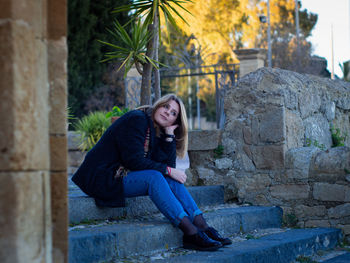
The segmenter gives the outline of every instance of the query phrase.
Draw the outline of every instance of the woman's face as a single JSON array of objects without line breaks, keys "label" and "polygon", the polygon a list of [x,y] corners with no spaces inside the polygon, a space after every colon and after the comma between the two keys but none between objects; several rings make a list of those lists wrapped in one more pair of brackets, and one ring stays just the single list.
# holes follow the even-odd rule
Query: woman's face
[{"label": "woman's face", "polygon": [[157,109],[154,116],[155,122],[163,128],[171,126],[174,124],[178,116],[179,112],[179,106],[177,102],[173,100],[170,100],[165,104]]}]

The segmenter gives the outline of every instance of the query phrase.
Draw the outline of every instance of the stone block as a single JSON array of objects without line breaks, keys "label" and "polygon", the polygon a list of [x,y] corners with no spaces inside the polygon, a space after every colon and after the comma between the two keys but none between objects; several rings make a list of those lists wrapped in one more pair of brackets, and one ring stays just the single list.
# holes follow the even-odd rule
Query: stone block
[{"label": "stone block", "polygon": [[349,193],[350,189],[348,186],[335,184],[323,183],[315,183],[313,187],[313,195],[314,199],[324,201],[338,201],[342,202],[346,201],[350,201],[350,200],[346,200],[346,197],[349,197]]},{"label": "stone block", "polygon": [[299,110],[303,119],[320,110],[321,104],[321,98],[318,93],[316,89],[310,89],[306,92],[299,93]]},{"label": "stone block", "polygon": [[307,199],[309,196],[310,189],[309,185],[293,185],[289,184],[291,185],[275,185],[270,187],[271,196],[273,197],[280,198],[286,200]]},{"label": "stone block", "polygon": [[67,143],[67,138],[66,136],[62,136],[50,135],[50,158],[51,162],[50,163],[51,167],[51,171],[66,171],[67,169],[67,159],[68,154]]},{"label": "stone block", "polygon": [[285,166],[287,170],[288,174],[288,178],[302,179],[306,179],[309,177],[309,173],[311,162],[316,154],[319,150],[318,148],[314,147],[303,147],[301,148],[294,148],[287,151],[285,157]]},{"label": "stone block", "polygon": [[327,149],[331,148],[332,142],[331,137],[331,133],[329,127],[329,123],[326,118],[322,115],[320,114],[316,114],[318,115],[308,117],[303,121],[305,129],[305,139],[307,139],[311,140],[311,144],[314,144],[316,141],[318,145],[324,145],[326,149]]},{"label": "stone block", "polygon": [[[285,89],[284,92],[284,105],[285,105],[287,109],[291,110],[296,110],[298,107],[298,96],[296,92],[291,90],[292,89]],[[289,110],[285,111],[287,112]]]},{"label": "stone block", "polygon": [[253,161],[257,169],[276,169],[283,168],[284,166],[284,162],[285,146],[283,145],[266,145],[262,146],[252,146],[251,148],[253,156]]},{"label": "stone block", "polygon": [[50,180],[51,188],[51,204],[52,226],[53,248],[53,252],[54,262],[67,262],[68,248],[68,231],[67,233],[68,225],[68,196],[67,189],[68,191],[67,174],[65,173],[61,173],[51,172],[51,182]]},{"label": "stone block", "polygon": [[68,150],[72,150],[75,151],[79,150],[79,146],[78,148],[80,141],[80,135],[76,133],[73,131],[68,131],[67,135],[68,137]]},{"label": "stone block", "polygon": [[79,167],[83,161],[85,157],[86,153],[87,152],[77,151],[69,151],[68,154],[68,166],[71,167]]},{"label": "stone block", "polygon": [[50,234],[46,232],[46,228],[51,229],[51,221],[47,220],[46,215],[50,213],[50,208],[47,212],[47,205],[50,206],[50,201],[45,198],[45,190],[49,193],[49,189],[45,189],[45,177],[47,177],[47,173],[39,171],[33,172],[0,172],[0,185],[5,187],[0,187],[0,199],[4,201],[0,203],[0,247],[0,255],[2,262],[8,263],[19,262],[28,262],[28,258],[32,262],[45,262],[45,247],[47,244],[45,237],[50,239]]},{"label": "stone block", "polygon": [[350,235],[350,226],[349,224],[347,225],[338,225],[335,227],[342,229],[342,230],[345,236],[346,234],[346,236]]},{"label": "stone block", "polygon": [[266,111],[258,116],[259,133],[259,142],[264,143],[273,143],[282,142],[286,139],[285,128],[285,114],[284,107],[274,107],[270,106],[270,107],[265,108]]},{"label": "stone block", "polygon": [[232,160],[229,158],[220,158],[215,160],[215,164],[216,168],[222,170],[231,168],[233,164]]},{"label": "stone block", "polygon": [[66,69],[67,61],[67,44],[65,38],[62,38],[56,41],[52,40],[48,41],[48,62],[50,90],[50,133],[63,134],[66,132],[67,126],[67,67]]},{"label": "stone block", "polygon": [[312,165],[311,169],[316,173],[342,174],[343,176],[345,173],[345,169],[350,170],[350,147],[336,147],[334,148],[330,148],[329,150],[320,152],[317,154]]},{"label": "stone block", "polygon": [[234,159],[233,164],[233,168],[236,170],[250,172],[252,172],[256,170],[255,166],[250,158],[244,153],[239,153],[232,159]]},{"label": "stone block", "polygon": [[53,81],[57,79],[66,79],[67,77],[67,56],[68,54],[66,37],[62,35],[62,37],[56,40],[51,40],[53,39],[48,40],[48,69],[49,77],[50,81]]},{"label": "stone block", "polygon": [[196,172],[192,169],[189,168],[185,170],[185,175],[186,173],[187,177],[185,184],[187,186],[194,186],[198,185],[198,177]]},{"label": "stone block", "polygon": [[297,114],[289,110],[286,110],[285,113],[286,133],[286,139],[287,149],[299,147],[302,147],[304,142],[304,133],[305,131],[301,117]]},{"label": "stone block", "polygon": [[252,137],[251,130],[249,128],[245,127],[243,129],[243,137],[245,144],[251,145],[252,143]]},{"label": "stone block", "polygon": [[198,176],[198,180],[199,184],[208,185],[216,185],[223,184],[223,177],[215,173],[212,169],[208,169],[203,167],[198,167],[197,170]]},{"label": "stone block", "polygon": [[348,216],[350,216],[350,203],[346,203],[346,204],[339,205],[335,207],[332,207],[328,209],[328,216],[331,218],[340,218]]},{"label": "stone block", "polygon": [[53,0],[49,0],[47,1],[48,5],[48,37],[51,39],[58,39],[67,35],[67,0],[57,1]]},{"label": "stone block", "polygon": [[297,205],[295,208],[295,213],[298,219],[299,218],[303,219],[306,218],[315,218],[320,217],[324,218],[327,213],[327,210],[325,206],[311,206],[313,207],[302,205]]},{"label": "stone block", "polygon": [[214,167],[213,156],[213,152],[211,151],[188,151],[188,153],[190,164],[190,168],[195,168],[210,164]]},{"label": "stone block", "polygon": [[66,79],[57,79],[50,82],[50,128],[49,130],[50,134],[58,134],[62,135],[66,134],[68,125],[67,120],[67,90]]},{"label": "stone block", "polygon": [[0,80],[1,91],[0,96],[0,116],[2,128],[0,131],[0,150],[2,158],[0,160],[0,170],[48,170],[49,166],[48,141],[48,107],[47,103],[48,99],[47,79],[46,72],[43,68],[46,64],[46,48],[44,43],[34,35],[35,34],[24,25],[11,22],[5,22],[0,25],[0,53],[7,55],[0,57],[0,73],[2,77]]},{"label": "stone block", "polygon": [[340,133],[341,136],[345,136],[345,134],[348,134],[348,136],[346,136],[344,144],[345,146],[350,147],[350,133],[349,135],[350,127],[350,122],[349,120],[350,114],[345,111],[345,112],[342,111],[337,108],[336,109],[336,116],[334,120],[332,122],[333,126],[337,129],[339,129]]},{"label": "stone block", "polygon": [[256,199],[256,196],[262,193],[266,193],[268,190],[268,188],[271,184],[271,178],[266,174],[260,174],[238,173],[234,173],[230,172],[227,176],[233,176],[233,182],[236,189],[238,189],[238,197],[242,200],[247,200]]},{"label": "stone block", "polygon": [[307,228],[316,227],[320,227],[329,228],[330,226],[330,224],[328,220],[309,220],[305,222],[305,227]]},{"label": "stone block", "polygon": [[39,38],[46,38],[46,30],[47,22],[46,18],[47,16],[47,12],[46,1],[37,1],[15,0],[9,1],[2,1],[0,11],[0,19],[10,19],[16,23],[21,24],[26,27],[34,33]]},{"label": "stone block", "polygon": [[329,122],[332,122],[335,117],[335,103],[332,101],[328,101],[321,105],[321,111],[322,111]]},{"label": "stone block", "polygon": [[199,131],[190,131],[189,134],[189,142],[188,149],[189,151],[208,150],[213,150],[218,147],[221,137],[221,131],[219,130],[203,130]]}]

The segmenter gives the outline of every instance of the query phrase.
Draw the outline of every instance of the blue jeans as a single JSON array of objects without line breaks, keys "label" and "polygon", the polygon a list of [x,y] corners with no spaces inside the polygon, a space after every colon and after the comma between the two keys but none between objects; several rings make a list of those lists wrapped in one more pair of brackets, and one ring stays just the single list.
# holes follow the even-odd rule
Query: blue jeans
[{"label": "blue jeans", "polygon": [[149,195],[151,199],[164,216],[166,216],[176,227],[181,222],[182,218],[186,216],[193,222],[194,217],[202,213],[198,208],[195,202],[183,184],[176,181],[167,176],[166,177],[161,173],[155,170],[144,170],[142,171],[137,171],[129,172],[126,177],[123,178],[124,194],[125,197],[132,197]]}]

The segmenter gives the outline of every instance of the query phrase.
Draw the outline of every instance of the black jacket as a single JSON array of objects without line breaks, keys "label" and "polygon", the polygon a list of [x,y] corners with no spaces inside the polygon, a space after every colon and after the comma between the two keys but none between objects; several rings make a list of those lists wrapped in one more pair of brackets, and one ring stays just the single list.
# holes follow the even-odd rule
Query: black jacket
[{"label": "black jacket", "polygon": [[[76,184],[88,195],[94,197],[97,205],[116,207],[125,206],[125,199],[123,195],[123,188],[122,177],[115,177],[116,172],[121,165],[130,171],[155,169],[165,175],[167,166],[175,168],[176,162],[176,145],[175,140],[172,142],[167,142],[162,138],[156,136],[153,122],[148,114],[140,110],[135,110],[127,113],[112,124],[105,132],[97,143],[87,154],[83,162],[71,179]],[[150,131],[149,151],[145,157],[144,146],[148,127]]]}]

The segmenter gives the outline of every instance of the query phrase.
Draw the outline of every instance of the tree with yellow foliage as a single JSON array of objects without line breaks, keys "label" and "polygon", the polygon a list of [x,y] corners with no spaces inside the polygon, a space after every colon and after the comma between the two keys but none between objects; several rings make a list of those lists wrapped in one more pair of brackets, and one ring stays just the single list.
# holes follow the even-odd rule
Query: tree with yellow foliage
[{"label": "tree with yellow foliage", "polygon": [[[186,4],[185,7],[192,15],[187,14],[183,12],[182,15],[189,24],[179,21],[178,25],[188,37],[193,34],[196,38],[201,46],[206,47],[212,52],[215,52],[217,56],[208,58],[206,63],[211,64],[219,62],[225,62],[227,63],[238,62],[233,51],[240,48],[267,48],[267,25],[260,22],[260,15],[267,15],[267,7],[266,0],[201,0]],[[284,41],[289,42],[295,37],[295,0],[270,0],[270,16],[271,32],[274,37],[273,41],[278,42]],[[317,20],[317,15],[310,14],[305,10],[300,12],[300,25],[302,36],[301,35],[302,42],[309,36]]]}]

